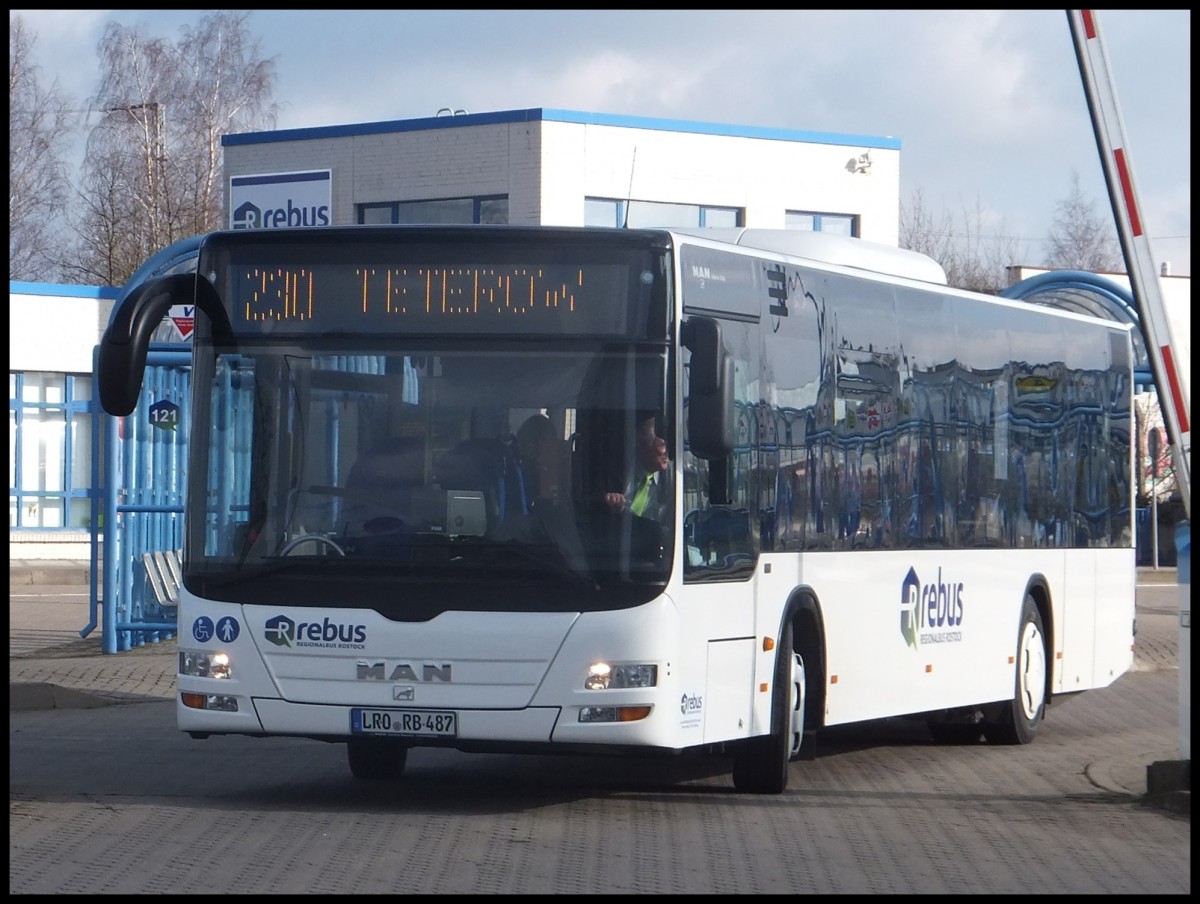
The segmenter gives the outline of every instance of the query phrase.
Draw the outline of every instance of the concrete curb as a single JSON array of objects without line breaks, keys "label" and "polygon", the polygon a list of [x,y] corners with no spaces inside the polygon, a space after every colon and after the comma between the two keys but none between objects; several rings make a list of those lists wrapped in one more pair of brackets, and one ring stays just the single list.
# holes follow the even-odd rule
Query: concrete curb
[{"label": "concrete curb", "polygon": [[113,701],[85,692],[49,683],[28,683],[24,684],[10,684],[10,711],[29,711],[55,709],[90,709],[110,705]]},{"label": "concrete curb", "polygon": [[1147,790],[1143,801],[1148,805],[1190,817],[1190,759],[1188,760],[1164,760],[1152,762],[1146,769]]},{"label": "concrete curb", "polygon": [[89,584],[91,571],[89,562],[72,560],[10,560],[10,585],[60,585]]},{"label": "concrete curb", "polygon": [[1120,760],[1107,760],[1089,764],[1084,771],[1088,780],[1097,787],[1110,792],[1127,796],[1145,805],[1190,817],[1190,760],[1154,760],[1155,753],[1147,752],[1137,757],[1127,757]]}]

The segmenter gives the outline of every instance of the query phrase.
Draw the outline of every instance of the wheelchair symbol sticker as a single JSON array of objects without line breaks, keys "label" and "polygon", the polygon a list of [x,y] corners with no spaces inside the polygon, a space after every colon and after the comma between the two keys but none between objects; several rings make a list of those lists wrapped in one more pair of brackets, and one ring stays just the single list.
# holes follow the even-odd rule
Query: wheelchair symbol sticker
[{"label": "wheelchair symbol sticker", "polygon": [[206,616],[200,616],[195,620],[192,630],[193,637],[198,641],[203,643],[213,639],[214,635],[214,625],[210,618]]}]

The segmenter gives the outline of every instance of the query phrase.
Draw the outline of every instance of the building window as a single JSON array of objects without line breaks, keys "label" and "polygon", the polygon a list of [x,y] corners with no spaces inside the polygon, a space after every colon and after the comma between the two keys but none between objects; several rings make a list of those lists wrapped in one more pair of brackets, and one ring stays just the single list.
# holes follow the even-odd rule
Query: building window
[{"label": "building window", "polygon": [[728,227],[741,227],[744,223],[741,208],[700,207],[701,225],[709,228]]},{"label": "building window", "polygon": [[850,215],[797,211],[785,211],[785,228],[809,231],[819,231],[834,234],[853,236],[859,236],[859,229],[858,216]]},{"label": "building window", "polygon": [[744,225],[743,209],[700,205],[642,201],[631,201],[597,198],[585,198],[584,224],[588,226],[605,226],[637,228],[658,228],[733,227]]},{"label": "building window", "polygon": [[92,459],[92,380],[91,376],[33,372],[10,373],[10,528],[37,529],[85,529],[90,526],[91,510],[90,482]]},{"label": "building window", "polygon": [[598,226],[619,227],[623,225],[621,215],[623,203],[618,201],[595,198],[585,198],[584,226]]},{"label": "building window", "polygon": [[508,224],[508,198],[501,196],[444,199],[366,204],[358,204],[358,223],[366,224]]}]

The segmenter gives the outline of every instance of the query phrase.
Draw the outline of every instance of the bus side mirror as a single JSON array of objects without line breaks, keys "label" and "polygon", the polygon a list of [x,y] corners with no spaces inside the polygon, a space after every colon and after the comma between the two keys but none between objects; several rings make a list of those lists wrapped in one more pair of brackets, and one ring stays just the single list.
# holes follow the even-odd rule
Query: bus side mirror
[{"label": "bus side mirror", "polygon": [[698,457],[712,461],[725,458],[734,448],[735,425],[733,361],[724,348],[719,322],[712,318],[693,316],[683,326],[683,343],[691,352],[688,381],[688,443],[691,452]]},{"label": "bus side mirror", "polygon": [[229,341],[231,334],[228,319],[211,284],[192,271],[151,279],[135,288],[119,302],[99,343],[96,375],[100,404],[107,413],[125,417],[135,409],[140,393],[151,337],[173,305],[194,304],[213,321],[214,339]]}]

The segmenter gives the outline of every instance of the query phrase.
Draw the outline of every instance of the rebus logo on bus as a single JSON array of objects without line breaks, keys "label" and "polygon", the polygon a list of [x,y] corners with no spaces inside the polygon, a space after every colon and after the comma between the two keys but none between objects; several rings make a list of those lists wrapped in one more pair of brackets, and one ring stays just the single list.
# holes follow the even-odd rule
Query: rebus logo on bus
[{"label": "rebus logo on bus", "polygon": [[264,638],[271,644],[282,647],[317,647],[362,649],[366,638],[366,625],[342,624],[334,623],[327,617],[321,622],[297,623],[282,615],[266,620],[264,627]]},{"label": "rebus logo on bus", "polygon": [[262,229],[329,226],[331,221],[331,170],[236,176],[230,179],[230,226],[234,229]]},{"label": "rebus logo on bus", "polygon": [[963,582],[948,583],[943,580],[942,569],[938,568],[937,579],[929,584],[922,584],[914,568],[910,568],[902,584],[900,611],[900,629],[906,643],[915,650],[923,643],[959,642],[962,638],[960,631],[932,631],[962,625],[964,604]]}]

